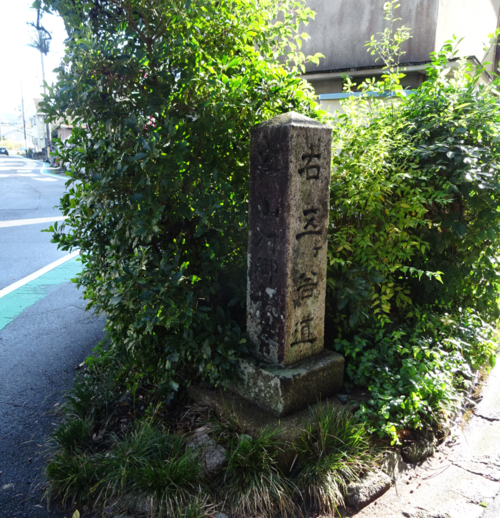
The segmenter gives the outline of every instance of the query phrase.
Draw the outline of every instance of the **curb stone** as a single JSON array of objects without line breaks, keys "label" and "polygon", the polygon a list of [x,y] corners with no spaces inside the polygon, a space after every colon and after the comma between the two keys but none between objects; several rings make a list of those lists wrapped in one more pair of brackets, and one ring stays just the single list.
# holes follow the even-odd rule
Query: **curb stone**
[{"label": "curb stone", "polygon": [[383,461],[381,466],[381,470],[390,477],[392,481],[396,481],[402,478],[405,473],[409,468],[408,464],[404,462],[404,461],[401,455],[397,450],[386,455]]},{"label": "curb stone", "polygon": [[347,489],[347,493],[346,500],[349,505],[359,510],[366,506],[378,498],[390,488],[391,484],[391,478],[386,474],[381,471],[374,471],[362,478],[357,482],[350,483]]}]

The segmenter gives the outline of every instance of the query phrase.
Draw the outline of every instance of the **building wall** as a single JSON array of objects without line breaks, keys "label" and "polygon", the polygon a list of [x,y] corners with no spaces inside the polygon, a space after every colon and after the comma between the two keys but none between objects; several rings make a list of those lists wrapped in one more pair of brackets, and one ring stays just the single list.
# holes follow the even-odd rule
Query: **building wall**
[{"label": "building wall", "polygon": [[37,129],[36,134],[36,138],[37,140],[36,145],[37,149],[42,149],[46,147],[46,128],[44,122],[44,115],[40,113],[37,113],[36,118],[36,124],[37,122],[36,129]]},{"label": "building wall", "polygon": [[[317,13],[315,20],[303,29],[310,35],[310,40],[304,43],[302,50],[306,55],[320,52],[325,55],[318,66],[309,64],[306,72],[314,72],[376,66],[375,56],[371,56],[364,45],[373,35],[384,30],[388,24],[383,15],[383,6],[386,0],[306,0],[307,5]],[[404,49],[407,53],[404,57],[404,61],[417,62],[428,60],[429,53],[435,49],[435,38],[438,19],[439,0],[403,0],[397,14],[402,20],[396,26],[403,24],[412,28],[414,37],[405,44]]]},{"label": "building wall", "polygon": [[71,136],[72,129],[71,127],[63,126],[62,126],[57,128],[58,134],[58,138],[62,140],[60,141],[64,141],[67,139]]},{"label": "building wall", "polygon": [[[401,0],[401,6],[396,12],[397,17],[402,19],[396,26],[403,24],[412,29],[413,36],[403,47],[406,53],[401,60],[406,63],[415,63],[428,61],[430,52],[439,50],[445,41],[451,38],[454,34],[458,37],[465,37],[460,47],[460,55],[465,56],[475,55],[479,60],[484,59],[483,45],[487,40],[487,35],[495,30],[498,24],[500,0]],[[311,64],[306,69],[309,74],[337,70],[376,66],[375,57],[370,54],[364,44],[373,35],[384,30],[389,25],[383,16],[383,6],[386,0],[306,0],[307,5],[317,13],[315,20],[303,29],[310,35],[310,40],[304,43],[302,50],[306,55],[320,52],[325,55],[318,66]]]},{"label": "building wall", "polygon": [[[442,45],[454,35],[463,39],[459,47],[459,56],[474,56],[480,61],[494,61],[495,48],[490,48],[488,53],[482,49],[488,44],[488,34],[493,33],[498,26],[500,7],[500,0],[440,0],[438,21],[436,33],[436,50],[442,47]],[[491,70],[493,66],[486,67]]]}]

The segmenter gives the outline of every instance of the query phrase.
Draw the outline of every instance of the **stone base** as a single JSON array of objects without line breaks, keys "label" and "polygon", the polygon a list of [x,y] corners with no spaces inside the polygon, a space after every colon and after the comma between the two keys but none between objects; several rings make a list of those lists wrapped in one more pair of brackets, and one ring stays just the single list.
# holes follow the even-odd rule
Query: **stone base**
[{"label": "stone base", "polygon": [[278,416],[282,417],[298,411],[339,390],[343,383],[344,359],[340,354],[325,350],[320,353],[288,368],[281,368],[250,358],[240,360],[240,368],[241,378],[239,382],[231,387],[236,393]]}]

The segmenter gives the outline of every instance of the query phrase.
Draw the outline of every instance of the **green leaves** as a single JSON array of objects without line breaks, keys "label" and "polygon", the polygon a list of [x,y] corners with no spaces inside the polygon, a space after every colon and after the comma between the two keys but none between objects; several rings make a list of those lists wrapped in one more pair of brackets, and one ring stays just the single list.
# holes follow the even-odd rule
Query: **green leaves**
[{"label": "green leaves", "polygon": [[[398,65],[404,33],[388,30],[369,41],[367,46],[385,62],[387,72],[380,81],[368,80],[358,88],[362,94],[347,99],[334,131],[334,149],[328,258],[327,331],[336,341],[336,349],[346,356],[348,377],[355,383],[369,387],[373,399],[360,412],[375,430],[397,442],[397,431],[403,428],[417,428],[445,415],[454,404],[463,379],[457,374],[493,361],[492,325],[499,318],[500,272],[497,256],[500,252],[500,180],[498,169],[500,158],[500,105],[495,85],[480,85],[481,70],[461,61],[453,70],[448,66],[456,41],[447,42],[441,52],[433,54],[427,81],[409,95],[402,95]],[[389,20],[394,23],[395,2],[387,2],[385,8]],[[354,84],[347,80],[347,92]],[[370,97],[376,91],[383,97]]]},{"label": "green leaves", "polygon": [[167,399],[198,376],[216,384],[235,377],[238,357],[245,349],[245,309],[249,132],[252,125],[291,109],[317,118],[322,116],[310,87],[296,75],[306,59],[299,51],[298,19],[306,23],[313,13],[295,0],[254,2],[249,0],[218,4],[208,0],[152,0],[147,3],[129,0],[118,10],[114,2],[103,0],[97,12],[92,1],[45,0],[46,9],[57,11],[64,19],[69,36],[63,65],[44,105],[50,118],[70,121],[74,128],[68,145],[58,150],[62,161],[71,165],[70,193],[61,201],[61,209],[69,217],[64,231],[54,225],[54,238],[63,249],[81,248],[84,272],[78,280],[91,307],[107,316],[107,330],[114,347],[124,347],[141,372],[153,372]]}]

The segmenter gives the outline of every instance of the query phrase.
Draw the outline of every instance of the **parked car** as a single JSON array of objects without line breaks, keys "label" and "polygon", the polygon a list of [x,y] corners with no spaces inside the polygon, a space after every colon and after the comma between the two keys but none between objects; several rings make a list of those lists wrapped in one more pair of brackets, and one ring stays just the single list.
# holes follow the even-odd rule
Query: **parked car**
[{"label": "parked car", "polygon": [[3,154],[9,156],[8,150],[4,147],[0,147],[0,154]]}]

